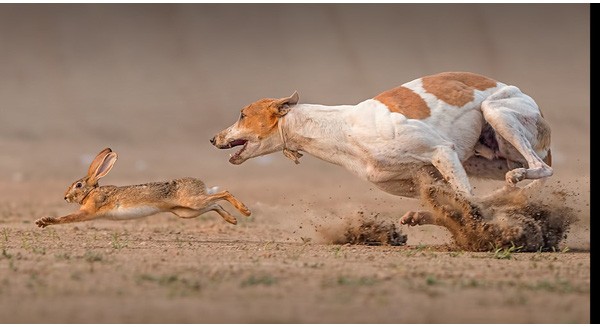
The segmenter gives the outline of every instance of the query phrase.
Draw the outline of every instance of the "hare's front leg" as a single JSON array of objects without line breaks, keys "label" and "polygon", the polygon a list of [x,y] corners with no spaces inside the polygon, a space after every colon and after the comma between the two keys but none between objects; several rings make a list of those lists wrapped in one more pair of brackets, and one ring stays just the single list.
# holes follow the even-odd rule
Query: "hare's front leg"
[{"label": "hare's front leg", "polygon": [[75,222],[90,220],[94,218],[95,216],[88,213],[84,211],[80,211],[61,217],[54,217],[46,216],[39,219],[35,221],[36,225],[41,228],[43,228],[49,225],[68,223]]},{"label": "hare's front leg", "polygon": [[36,225],[39,227],[43,228],[49,225],[56,224],[58,220],[58,218],[49,216],[45,216],[35,221]]}]

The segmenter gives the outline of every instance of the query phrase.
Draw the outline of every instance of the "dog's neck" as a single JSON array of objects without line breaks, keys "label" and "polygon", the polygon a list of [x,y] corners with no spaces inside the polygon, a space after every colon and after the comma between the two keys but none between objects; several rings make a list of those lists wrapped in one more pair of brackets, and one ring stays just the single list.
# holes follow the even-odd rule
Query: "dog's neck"
[{"label": "dog's neck", "polygon": [[[356,107],[352,105],[329,106],[310,104],[300,104],[295,106],[280,120],[281,134],[284,152],[287,150],[292,153],[300,151],[308,153],[323,160],[339,165],[347,167],[360,156],[356,152],[358,150],[346,141],[349,130],[348,124],[344,121],[349,116],[344,113]],[[290,157],[287,153],[286,156]]]}]

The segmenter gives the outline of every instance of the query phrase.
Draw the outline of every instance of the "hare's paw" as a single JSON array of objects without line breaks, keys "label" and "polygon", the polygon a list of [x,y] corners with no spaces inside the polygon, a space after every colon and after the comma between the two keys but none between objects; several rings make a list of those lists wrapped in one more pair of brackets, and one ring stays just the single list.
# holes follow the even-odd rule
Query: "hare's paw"
[{"label": "hare's paw", "polygon": [[224,219],[226,221],[231,224],[236,225],[237,223],[237,219],[231,215],[230,214],[226,214],[222,216]]},{"label": "hare's paw", "polygon": [[58,220],[54,217],[46,216],[47,217],[43,217],[35,221],[36,225],[41,228],[43,228],[49,225],[55,224],[57,221]]},{"label": "hare's paw", "polygon": [[242,205],[240,209],[240,211],[243,215],[248,216],[249,216],[251,215],[251,211],[244,205]]}]

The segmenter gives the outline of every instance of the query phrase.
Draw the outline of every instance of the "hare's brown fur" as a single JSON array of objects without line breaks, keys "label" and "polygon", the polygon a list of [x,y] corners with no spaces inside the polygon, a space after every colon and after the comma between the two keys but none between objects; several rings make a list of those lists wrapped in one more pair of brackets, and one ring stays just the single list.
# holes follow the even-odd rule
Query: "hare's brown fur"
[{"label": "hare's brown fur", "polygon": [[40,227],[46,227],[47,225],[89,220],[98,218],[121,219],[129,219],[143,217],[162,212],[171,212],[182,218],[192,218],[209,211],[215,211],[223,217],[228,223],[237,224],[237,219],[215,202],[223,199],[229,202],[244,215],[249,216],[250,212],[248,208],[227,191],[215,193],[208,190],[201,180],[189,177],[167,181],[125,186],[98,186],[98,179],[106,175],[116,161],[117,155],[108,148],[100,152],[91,164],[86,176],[76,181],[70,186],[65,195],[65,200],[82,204],[78,212],[62,217],[44,217],[37,220],[36,224]]}]

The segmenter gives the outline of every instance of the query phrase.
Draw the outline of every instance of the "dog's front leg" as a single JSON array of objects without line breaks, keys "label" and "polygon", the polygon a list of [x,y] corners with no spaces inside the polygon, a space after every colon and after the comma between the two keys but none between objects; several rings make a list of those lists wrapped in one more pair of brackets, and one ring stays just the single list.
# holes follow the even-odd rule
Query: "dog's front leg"
[{"label": "dog's front leg", "polygon": [[[412,198],[417,198],[420,192],[419,183],[416,183],[414,179],[392,179],[394,180],[380,181],[374,183],[377,187],[390,194]],[[429,224],[436,224],[434,217],[429,211],[408,211],[400,218],[399,222],[404,225],[408,225],[413,226]],[[437,172],[432,172],[432,174],[437,175]]]},{"label": "dog's front leg", "polygon": [[453,188],[455,190],[462,193],[467,196],[472,196],[472,188],[468,179],[467,174],[456,152],[451,146],[438,146],[434,151],[431,160],[431,162],[436,169],[441,173],[443,177]]},{"label": "dog's front leg", "polygon": [[399,220],[400,224],[405,225],[413,226],[422,225],[429,225],[431,224],[436,225],[435,217],[431,212],[427,211],[408,211]]}]

